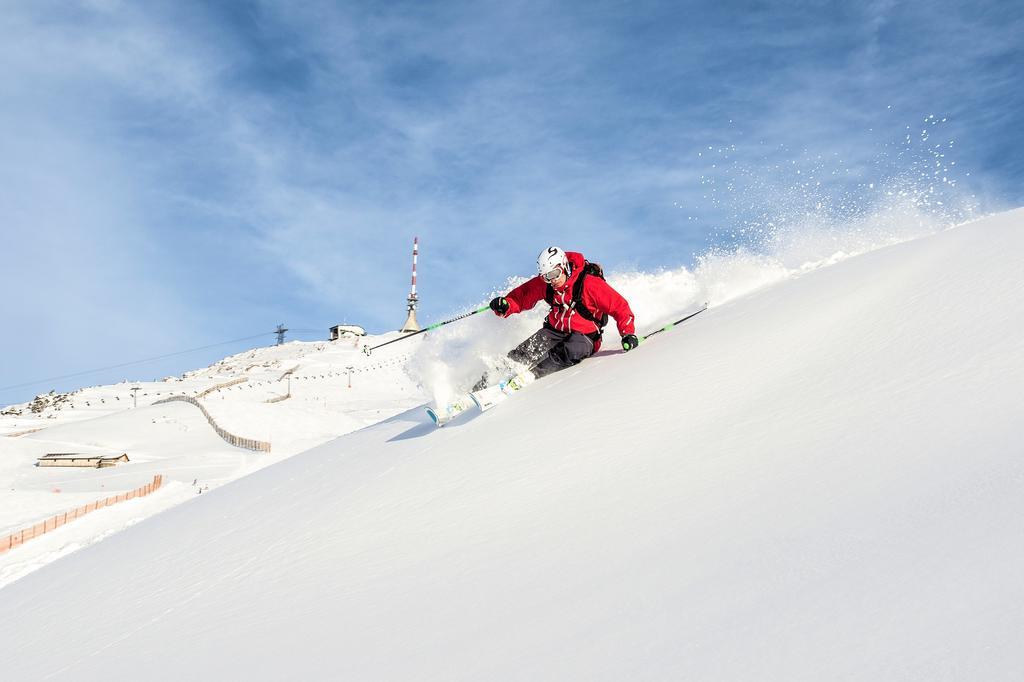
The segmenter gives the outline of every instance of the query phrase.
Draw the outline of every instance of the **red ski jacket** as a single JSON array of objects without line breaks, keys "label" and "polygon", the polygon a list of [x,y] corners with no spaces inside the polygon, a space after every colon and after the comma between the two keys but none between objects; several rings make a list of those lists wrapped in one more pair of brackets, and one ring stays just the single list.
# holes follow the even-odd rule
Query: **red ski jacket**
[{"label": "red ski jacket", "polygon": [[[607,314],[614,318],[620,335],[635,334],[634,317],[627,301],[602,278],[594,275],[587,275],[582,287],[581,303],[597,317]],[[575,331],[584,334],[591,334],[599,330],[597,324],[581,316],[572,306],[573,286],[582,272],[585,261],[583,254],[572,252],[566,252],[572,272],[561,288],[554,289],[554,301],[547,319],[549,325],[558,331]],[[509,310],[504,317],[531,309],[539,302],[544,300],[549,285],[538,275],[512,290],[505,297],[509,303]]]}]

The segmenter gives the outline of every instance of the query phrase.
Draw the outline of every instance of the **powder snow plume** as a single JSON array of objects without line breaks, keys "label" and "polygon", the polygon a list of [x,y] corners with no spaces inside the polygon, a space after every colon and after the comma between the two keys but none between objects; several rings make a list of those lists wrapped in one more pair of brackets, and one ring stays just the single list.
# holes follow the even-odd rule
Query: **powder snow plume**
[{"label": "powder snow plume", "polygon": [[[734,145],[709,150],[715,157],[714,170],[702,178],[707,200],[720,213],[723,223],[712,231],[709,247],[701,254],[678,253],[680,267],[674,269],[621,271],[605,270],[609,283],[627,298],[634,312],[638,334],[647,334],[707,303],[711,306],[721,305],[782,280],[795,277],[868,252],[935,233],[980,217],[976,198],[959,187],[951,152],[955,141],[931,144],[946,120],[930,115],[924,122],[924,131],[916,138],[909,135],[857,170],[845,166],[841,160],[781,151],[753,161],[736,159]],[[408,373],[441,403],[469,388],[485,371],[507,372],[506,353],[539,328],[548,307],[541,302],[532,311],[500,321],[488,312],[430,334],[409,363]],[[618,349],[618,335],[612,320],[605,332],[604,351]],[[501,295],[524,280],[511,278],[476,304],[484,306],[491,297]],[[590,260],[601,262],[603,253],[585,253]],[[510,271],[522,270],[522,264],[509,263]]]},{"label": "powder snow plume", "polygon": [[[767,225],[760,240],[749,240],[741,245],[711,248],[696,257],[694,265],[656,271],[608,271],[607,281],[628,300],[635,315],[638,334],[647,334],[679,318],[706,302],[711,306],[722,305],[777,282],[826,267],[858,255],[934,233],[955,225],[914,207],[896,202],[873,213],[842,222],[824,214],[808,214],[800,220],[788,220],[784,227]],[[486,371],[506,372],[509,367],[504,355],[541,326],[548,307],[542,302],[531,311],[502,320],[487,312],[430,333],[409,361],[408,370],[413,379],[422,384],[435,400],[443,403],[472,386]],[[618,349],[618,335],[613,319],[605,331],[604,351]],[[524,280],[512,278],[474,306],[481,306]],[[599,263],[601,254],[586,254]]]}]

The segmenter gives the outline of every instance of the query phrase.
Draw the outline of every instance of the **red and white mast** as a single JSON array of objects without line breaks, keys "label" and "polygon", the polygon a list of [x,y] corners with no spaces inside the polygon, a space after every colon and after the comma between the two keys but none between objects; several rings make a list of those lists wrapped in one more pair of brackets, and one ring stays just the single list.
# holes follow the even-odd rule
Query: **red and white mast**
[{"label": "red and white mast", "polygon": [[400,330],[402,332],[415,332],[420,331],[420,327],[416,319],[416,309],[418,302],[418,297],[416,291],[416,287],[418,247],[418,237],[414,237],[413,252],[412,277],[411,282],[411,290],[407,300],[407,309],[408,313],[406,321]]}]

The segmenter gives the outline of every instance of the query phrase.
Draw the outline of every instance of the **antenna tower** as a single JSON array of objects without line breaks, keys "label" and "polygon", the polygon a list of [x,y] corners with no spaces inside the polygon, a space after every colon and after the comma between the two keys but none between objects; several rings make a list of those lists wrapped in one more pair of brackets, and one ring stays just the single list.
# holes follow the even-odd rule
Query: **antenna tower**
[{"label": "antenna tower", "polygon": [[281,345],[284,343],[284,339],[285,333],[289,330],[284,327],[283,324],[279,324],[276,330],[277,338],[277,345]]},{"label": "antenna tower", "polygon": [[416,310],[418,302],[418,297],[416,293],[416,271],[418,251],[418,237],[414,237],[411,289],[407,302],[407,309],[408,313],[407,318],[400,331],[404,333],[418,332],[421,329],[416,319]]}]

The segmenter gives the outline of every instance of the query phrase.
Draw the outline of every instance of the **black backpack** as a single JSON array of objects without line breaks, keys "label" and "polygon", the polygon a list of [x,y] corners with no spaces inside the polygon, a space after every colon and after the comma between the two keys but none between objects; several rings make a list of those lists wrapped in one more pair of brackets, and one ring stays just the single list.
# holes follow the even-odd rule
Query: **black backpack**
[{"label": "black backpack", "polygon": [[[593,322],[599,327],[596,333],[590,335],[595,341],[601,338],[604,327],[608,324],[609,317],[607,313],[603,313],[598,317],[582,303],[582,293],[585,279],[589,276],[595,276],[605,280],[603,269],[599,264],[585,261],[580,273],[573,285],[572,294],[572,302],[569,307],[583,318]],[[553,307],[555,306],[554,297],[554,289],[549,283],[546,288],[545,297],[546,302]]]}]

